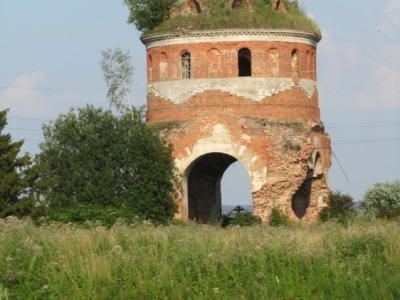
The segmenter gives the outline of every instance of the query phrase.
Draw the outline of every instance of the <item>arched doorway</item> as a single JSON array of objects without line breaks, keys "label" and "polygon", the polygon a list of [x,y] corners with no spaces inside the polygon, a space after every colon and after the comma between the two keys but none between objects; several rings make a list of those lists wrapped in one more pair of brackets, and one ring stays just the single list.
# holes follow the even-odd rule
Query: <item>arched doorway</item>
[{"label": "arched doorway", "polygon": [[224,173],[231,164],[238,160],[234,157],[225,153],[213,152],[201,156],[191,163],[184,174],[187,180],[188,219],[195,220],[205,223],[210,223],[219,221],[222,213],[221,206],[222,201],[221,190],[221,180]]}]

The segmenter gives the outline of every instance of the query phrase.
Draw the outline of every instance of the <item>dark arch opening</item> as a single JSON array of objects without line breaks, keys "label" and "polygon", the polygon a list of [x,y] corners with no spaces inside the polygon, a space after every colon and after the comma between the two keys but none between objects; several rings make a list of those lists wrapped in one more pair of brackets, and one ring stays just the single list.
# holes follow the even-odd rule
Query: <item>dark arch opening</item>
[{"label": "dark arch opening", "polygon": [[189,166],[187,175],[188,219],[195,220],[205,223],[210,223],[219,221],[221,219],[222,209],[221,180],[225,172],[231,164],[237,161],[237,159],[229,155],[223,153],[213,152],[199,157]]},{"label": "dark arch opening", "polygon": [[302,219],[305,215],[310,202],[310,195],[312,182],[312,178],[307,178],[302,184],[293,196],[292,199],[291,203],[292,205],[292,209],[295,215],[300,219]]},{"label": "dark arch opening", "polygon": [[247,48],[243,48],[239,50],[238,55],[238,75],[239,77],[252,76],[251,57],[251,51]]},{"label": "dark arch opening", "polygon": [[188,2],[188,4],[192,12],[197,13],[201,13],[201,8],[199,2],[195,0],[192,0]]}]

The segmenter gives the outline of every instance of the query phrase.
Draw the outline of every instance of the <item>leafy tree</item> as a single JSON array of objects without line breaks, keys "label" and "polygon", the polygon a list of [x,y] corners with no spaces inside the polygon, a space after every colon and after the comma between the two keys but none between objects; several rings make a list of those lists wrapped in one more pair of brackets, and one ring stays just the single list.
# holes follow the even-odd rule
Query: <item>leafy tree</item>
[{"label": "leafy tree", "polygon": [[126,99],[128,103],[132,118],[134,118],[132,106],[129,95],[131,87],[133,83],[133,67],[131,64],[131,57],[128,50],[128,53],[123,53],[120,48],[117,48],[113,51],[109,49],[102,52],[102,60],[100,63],[102,70],[108,89],[107,97],[111,105],[115,106],[118,111],[125,110],[124,99]]},{"label": "leafy tree", "polygon": [[130,14],[129,16],[128,23],[133,23],[139,31],[146,31],[154,29],[158,25],[162,23],[169,15],[168,8],[179,0],[123,0],[130,10]]},{"label": "leafy tree", "polygon": [[35,184],[37,177],[37,169],[31,166],[33,161],[28,153],[21,157],[17,157],[23,144],[23,141],[13,142],[10,134],[4,134],[2,133],[7,123],[7,116],[8,110],[4,110],[0,112],[0,217],[5,217],[10,215],[14,215],[18,217],[29,216],[27,215],[35,216],[42,213],[43,208],[37,207],[36,202],[31,195],[31,191]]},{"label": "leafy tree", "polygon": [[327,206],[322,209],[319,216],[320,216],[321,221],[325,222],[331,219],[335,219],[342,223],[346,223],[352,213],[355,211],[353,198],[348,194],[343,194],[339,191],[334,192],[330,193],[329,197],[327,201]]},{"label": "leafy tree", "polygon": [[[45,193],[47,205],[51,208],[56,209],[75,208],[81,205],[119,208],[145,219],[151,219],[156,222],[166,223],[174,214],[176,207],[171,195],[175,179],[174,163],[171,155],[172,147],[151,130],[140,118],[136,117],[133,123],[128,113],[117,116],[110,111],[88,105],[83,108],[71,109],[68,113],[59,115],[58,119],[43,127],[45,141],[40,146],[42,151],[38,157],[42,181],[52,187]],[[143,116],[140,110],[135,116]]]},{"label": "leafy tree", "polygon": [[361,206],[368,211],[375,213],[379,217],[393,217],[400,214],[400,180],[396,180],[392,182],[377,183],[370,187],[363,196],[363,198],[361,201]]}]

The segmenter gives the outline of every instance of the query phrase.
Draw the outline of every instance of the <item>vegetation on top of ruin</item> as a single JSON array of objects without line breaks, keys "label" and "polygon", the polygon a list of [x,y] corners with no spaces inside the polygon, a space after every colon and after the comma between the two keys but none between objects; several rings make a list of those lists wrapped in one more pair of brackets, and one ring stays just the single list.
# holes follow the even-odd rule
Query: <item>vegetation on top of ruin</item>
[{"label": "vegetation on top of ruin", "polygon": [[130,8],[130,15],[127,23],[133,23],[138,30],[142,31],[145,35],[162,33],[174,31],[241,28],[280,29],[290,29],[310,31],[320,34],[320,30],[317,24],[311,19],[307,15],[304,8],[300,7],[296,1],[291,2],[288,0],[241,0],[169,0],[125,0],[125,4]]}]

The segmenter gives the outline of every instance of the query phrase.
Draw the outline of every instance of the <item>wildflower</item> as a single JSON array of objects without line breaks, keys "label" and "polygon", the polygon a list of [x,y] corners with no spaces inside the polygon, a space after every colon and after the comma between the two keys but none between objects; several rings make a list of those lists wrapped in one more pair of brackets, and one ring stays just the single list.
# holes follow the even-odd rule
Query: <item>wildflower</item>
[{"label": "wildflower", "polygon": [[122,247],[119,245],[115,245],[112,249],[111,253],[112,252],[113,253],[117,252],[121,252],[122,251]]},{"label": "wildflower", "polygon": [[276,281],[279,285],[280,282],[278,276],[275,276]]},{"label": "wildflower", "polygon": [[219,291],[219,288],[215,287],[214,286],[213,290],[216,295]]}]

